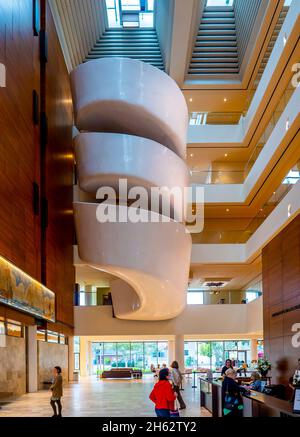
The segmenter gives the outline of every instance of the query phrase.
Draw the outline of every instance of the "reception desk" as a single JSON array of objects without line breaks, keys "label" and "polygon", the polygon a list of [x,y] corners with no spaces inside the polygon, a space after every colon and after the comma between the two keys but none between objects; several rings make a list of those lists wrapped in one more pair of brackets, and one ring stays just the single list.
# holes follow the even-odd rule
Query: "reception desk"
[{"label": "reception desk", "polygon": [[[244,404],[244,409],[243,413],[244,417],[300,417],[299,415],[293,413],[293,404],[288,401],[283,400],[261,393],[252,391],[248,394],[243,396]],[[211,413],[213,417],[222,417],[222,380],[211,380],[204,378],[200,378],[200,405],[205,408]]]}]

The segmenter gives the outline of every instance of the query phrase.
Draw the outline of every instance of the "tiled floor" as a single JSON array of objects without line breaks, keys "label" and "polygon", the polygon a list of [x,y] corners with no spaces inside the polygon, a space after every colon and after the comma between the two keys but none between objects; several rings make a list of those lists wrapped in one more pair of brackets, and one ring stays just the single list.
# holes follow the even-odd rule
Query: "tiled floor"
[{"label": "tiled floor", "polygon": [[[65,386],[64,390],[63,405],[63,415],[67,417],[154,417],[154,407],[148,397],[153,385],[153,377],[150,375],[144,377],[143,381],[99,381],[94,377],[82,379],[79,383],[76,383]],[[52,415],[52,411],[49,403],[50,394],[46,391],[42,391],[37,393],[24,395],[10,403],[3,405],[0,411],[0,417],[47,417]],[[185,389],[182,393],[188,408],[180,415],[184,417],[190,417],[211,416],[205,409],[201,409],[199,405],[199,389],[192,389],[192,382],[186,382]]]}]

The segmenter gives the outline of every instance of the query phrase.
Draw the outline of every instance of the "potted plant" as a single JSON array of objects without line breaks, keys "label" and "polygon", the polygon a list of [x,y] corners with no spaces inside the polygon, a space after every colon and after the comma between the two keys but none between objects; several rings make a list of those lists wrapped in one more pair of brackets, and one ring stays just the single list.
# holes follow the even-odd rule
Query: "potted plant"
[{"label": "potted plant", "polygon": [[260,359],[259,358],[258,363],[257,370],[259,371],[262,377],[266,377],[269,371],[270,369],[271,371],[271,365],[270,361],[266,358],[265,357]]}]

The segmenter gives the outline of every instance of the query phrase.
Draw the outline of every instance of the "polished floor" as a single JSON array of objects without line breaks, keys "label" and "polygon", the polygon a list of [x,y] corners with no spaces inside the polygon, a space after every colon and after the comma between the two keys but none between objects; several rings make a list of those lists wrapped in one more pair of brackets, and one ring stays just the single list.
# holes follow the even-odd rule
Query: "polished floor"
[{"label": "polished floor", "polygon": [[[145,378],[141,381],[98,381],[96,377],[84,378],[78,383],[71,384],[64,387],[63,408],[63,416],[68,417],[154,417],[154,406],[148,397],[153,385],[153,375],[143,377]],[[41,391],[33,394],[27,394],[7,403],[3,403],[0,412],[0,417],[47,417],[53,415],[49,402],[50,395],[48,391]],[[187,405],[187,410],[183,411],[181,417],[199,417],[210,416],[207,410],[200,408],[200,396],[199,389],[192,389],[192,381],[186,381],[184,389],[183,396]]]}]

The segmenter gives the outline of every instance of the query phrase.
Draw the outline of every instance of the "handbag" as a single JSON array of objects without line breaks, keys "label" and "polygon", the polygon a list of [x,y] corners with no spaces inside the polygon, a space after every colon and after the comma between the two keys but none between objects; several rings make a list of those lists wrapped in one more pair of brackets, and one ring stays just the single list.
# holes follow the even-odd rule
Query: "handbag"
[{"label": "handbag", "polygon": [[228,384],[227,386],[227,390],[225,394],[223,410],[224,416],[228,415],[229,414],[236,409],[243,409],[243,407],[240,403],[237,394],[233,395],[230,395],[228,391]]},{"label": "handbag", "polygon": [[174,402],[174,410],[170,410],[170,417],[180,417],[179,409],[178,407],[178,403],[177,398]]}]

